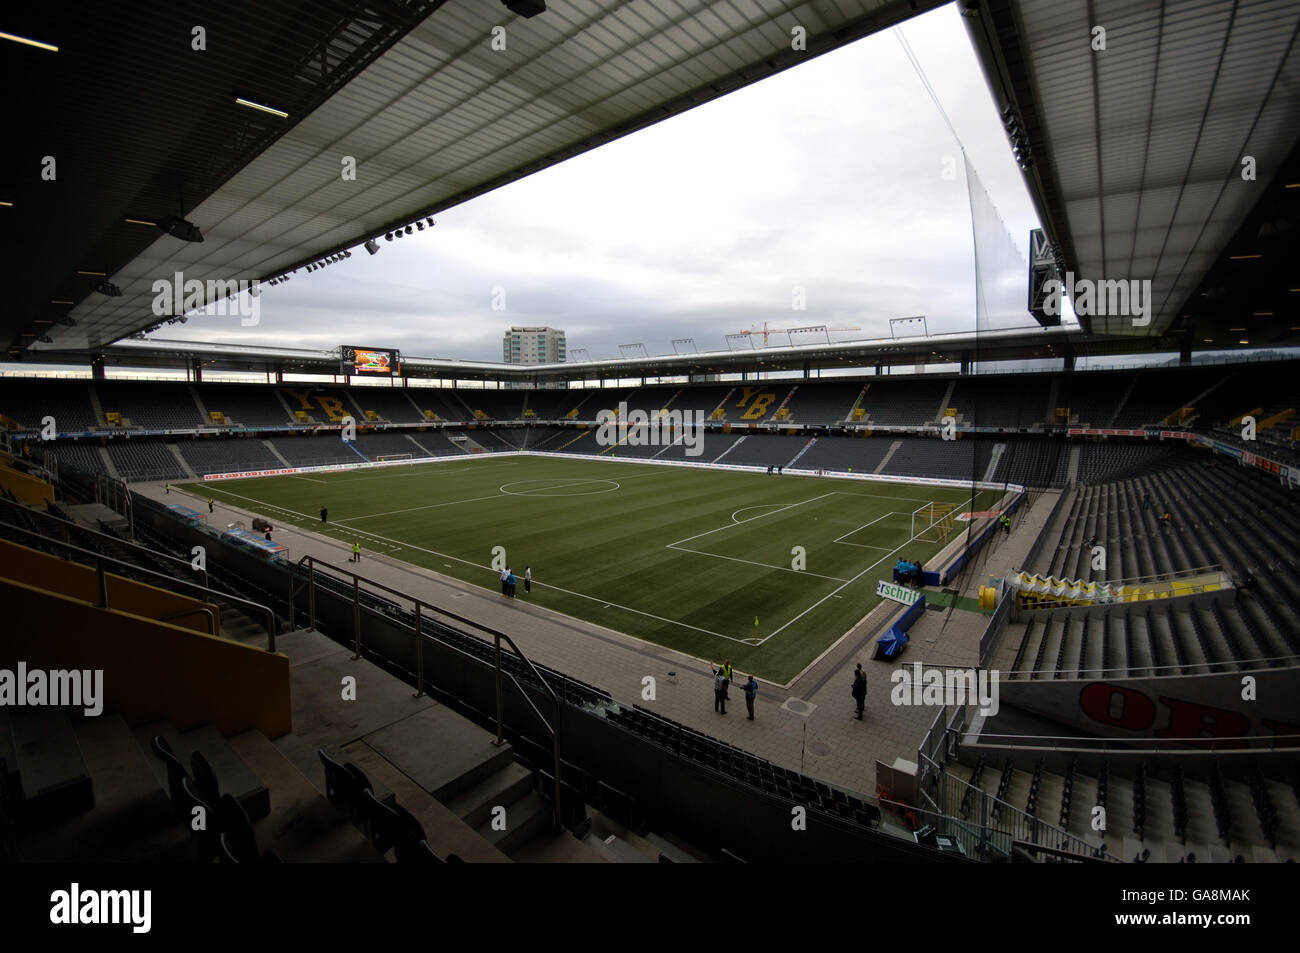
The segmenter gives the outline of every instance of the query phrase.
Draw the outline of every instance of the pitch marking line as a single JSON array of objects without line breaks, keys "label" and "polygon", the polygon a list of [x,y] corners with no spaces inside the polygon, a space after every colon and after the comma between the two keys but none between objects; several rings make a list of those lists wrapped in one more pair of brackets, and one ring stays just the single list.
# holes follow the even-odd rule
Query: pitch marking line
[{"label": "pitch marking line", "polygon": [[695,554],[711,558],[728,560],[755,566],[792,573],[801,576],[810,576],[834,581],[847,582],[842,578],[820,574],[805,570],[795,570],[789,567],[768,564],[730,556],[695,550],[684,547],[680,547],[673,544],[668,544],[664,547],[680,552]]},{"label": "pitch marking line", "polygon": [[666,548],[677,548],[681,544],[725,530],[733,529],[738,525],[767,517],[794,507],[817,501],[837,494],[833,491],[817,497],[784,505],[776,504],[779,508],[765,514],[745,520],[723,525],[712,530],[666,544]]},{"label": "pitch marking line", "polygon": [[[602,604],[606,608],[612,607],[660,621],[665,623],[741,643],[747,640],[730,636],[680,621],[660,616],[617,603],[551,584],[543,583],[533,580],[533,586],[541,588],[547,588],[579,598]],[[398,544],[401,548],[412,549],[455,561],[474,568],[497,574],[490,566],[485,566],[445,553],[371,533],[364,534],[391,543]],[[486,587],[480,587],[487,591],[492,591]]]},{"label": "pitch marking line", "polygon": [[748,510],[766,508],[780,507],[782,504],[773,503],[775,504],[760,504],[744,507],[735,511],[731,514],[731,518],[734,523],[741,523],[746,522],[750,519],[755,519],[762,518],[763,513],[758,516],[749,518],[745,520],[740,520],[736,518],[737,514],[742,513]]},{"label": "pitch marking line", "polygon": [[[247,501],[263,511],[271,511],[297,517],[311,523],[315,517],[280,506],[237,494],[223,488],[215,487],[210,487],[211,492],[220,493],[241,500]],[[369,540],[381,539],[385,543],[391,544],[395,542],[363,530],[348,527],[348,532],[353,535],[363,537]],[[386,552],[396,552],[406,547],[407,544],[390,545]],[[347,541],[328,537],[341,545],[347,545]],[[380,547],[374,546],[377,552]]]},{"label": "pitch marking line", "polygon": [[[498,492],[488,496],[461,500],[447,501],[379,513],[366,514],[335,521],[341,524],[367,519],[400,514],[445,506],[499,499],[512,496],[516,497],[534,495],[520,493]],[[597,482],[614,482],[612,481],[594,481],[590,479],[570,480],[551,488]],[[624,476],[623,480],[637,479],[643,476],[649,476],[654,474],[646,473],[639,476]],[[593,495],[597,494],[574,494],[574,496]],[[538,478],[539,480],[552,479],[558,478]],[[506,484],[502,486],[509,486],[514,484]],[[519,482],[532,482],[530,481],[515,481]]]},{"label": "pitch marking line", "polygon": [[890,516],[899,514],[890,512],[882,515],[876,519],[861,525],[850,531],[845,533],[840,537],[832,541],[835,543],[866,548],[886,549],[885,547],[873,546],[868,544],[846,543],[841,542],[847,537],[853,535],[861,530],[873,525]]},{"label": "pitch marking line", "polygon": [[[601,604],[606,608],[613,607],[665,623],[736,642],[745,643],[747,639],[737,638],[676,620],[667,618],[571,590],[534,580],[533,584]],[[399,550],[404,549],[416,550],[466,565],[478,569],[495,573],[489,566],[483,566],[455,556],[362,530],[349,530],[367,538],[380,540],[393,545]],[[281,507],[276,507],[258,500],[221,490],[228,495],[244,500],[266,509],[275,509],[311,521],[311,516]]]},{"label": "pitch marking line", "polygon": [[[775,636],[832,597],[882,563],[886,562],[893,554],[898,552],[916,540],[914,536],[868,567],[852,579],[845,583],[804,610],[786,623],[763,638],[764,643],[769,639]],[[969,500],[963,507],[969,507]]]}]

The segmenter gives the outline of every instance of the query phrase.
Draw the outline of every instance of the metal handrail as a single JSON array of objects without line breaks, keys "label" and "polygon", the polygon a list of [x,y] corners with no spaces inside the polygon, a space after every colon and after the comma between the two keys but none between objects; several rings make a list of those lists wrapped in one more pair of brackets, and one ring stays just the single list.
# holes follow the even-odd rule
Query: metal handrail
[{"label": "metal handrail", "polygon": [[[307,554],[296,562],[290,575],[290,613],[294,611],[294,598],[297,593],[294,582],[300,570],[306,570],[309,601],[309,626],[315,629],[315,573],[318,566],[351,577],[353,594],[354,659],[361,659],[360,585],[363,581],[368,586],[410,602],[414,608],[415,618],[417,697],[423,693],[423,650],[422,609],[427,609],[433,614],[472,627],[493,637],[497,711],[497,746],[504,744],[504,679],[509,679],[525,702],[544,727],[552,742],[554,789],[553,817],[557,827],[561,826],[560,729],[561,703],[559,697],[533,663],[507,634],[484,624],[434,605],[424,600],[348,569]],[[503,638],[531,671],[537,682],[551,697],[555,709],[554,724],[546,718],[514,676],[501,668],[501,642]]]},{"label": "metal handrail", "polygon": [[[64,527],[68,527],[104,540],[114,545],[124,546],[148,555],[153,558],[175,563],[188,569],[194,568],[191,562],[180,557],[146,547],[134,542],[64,519],[46,511],[30,510],[26,515],[56,522]],[[207,569],[198,569],[203,587],[208,589]],[[65,530],[64,542],[67,543],[67,535]]]},{"label": "metal handrail", "polygon": [[208,635],[217,636],[217,630],[216,617],[212,608],[207,606],[194,608],[180,611],[159,617],[156,621],[165,622],[192,615],[201,613],[206,615],[208,623]]},{"label": "metal handrail", "polygon": [[266,617],[269,652],[275,652],[275,634],[276,624],[273,611],[267,606],[225,593],[214,594],[199,584],[144,568],[128,562],[78,547],[7,522],[0,521],[0,529],[12,531],[37,539],[44,543],[61,547],[70,553],[76,553],[95,561],[100,600],[97,607],[108,608],[107,586],[104,569],[105,563],[124,568],[133,573],[142,573],[173,585],[177,585],[200,591],[208,598],[217,597],[238,604]]}]

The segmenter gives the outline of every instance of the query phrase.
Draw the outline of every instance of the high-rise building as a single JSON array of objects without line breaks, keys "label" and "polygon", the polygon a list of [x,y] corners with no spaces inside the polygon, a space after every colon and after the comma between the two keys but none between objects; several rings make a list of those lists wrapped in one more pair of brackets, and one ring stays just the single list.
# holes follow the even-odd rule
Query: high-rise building
[{"label": "high-rise building", "polygon": [[548,327],[522,327],[516,326],[509,329],[503,336],[503,360],[508,363],[523,364],[564,363],[566,359],[565,331]]}]

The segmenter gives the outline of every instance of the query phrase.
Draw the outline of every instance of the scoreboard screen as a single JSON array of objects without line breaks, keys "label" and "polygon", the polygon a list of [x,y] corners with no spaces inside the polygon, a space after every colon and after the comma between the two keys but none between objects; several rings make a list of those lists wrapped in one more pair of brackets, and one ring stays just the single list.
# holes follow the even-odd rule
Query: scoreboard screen
[{"label": "scoreboard screen", "polygon": [[342,373],[350,375],[369,376],[391,376],[400,372],[400,353],[395,350],[352,347],[344,346],[341,351]]}]

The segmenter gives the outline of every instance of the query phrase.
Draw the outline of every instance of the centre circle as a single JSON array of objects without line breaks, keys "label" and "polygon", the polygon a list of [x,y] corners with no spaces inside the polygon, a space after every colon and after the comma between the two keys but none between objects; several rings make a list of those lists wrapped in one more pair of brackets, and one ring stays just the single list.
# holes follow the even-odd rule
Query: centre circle
[{"label": "centre circle", "polygon": [[530,480],[507,483],[499,487],[499,492],[510,495],[537,497],[569,497],[593,495],[615,491],[621,487],[617,482],[608,480],[573,480],[567,481],[545,480]]}]

